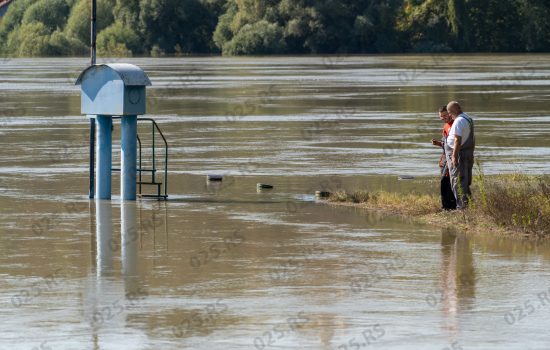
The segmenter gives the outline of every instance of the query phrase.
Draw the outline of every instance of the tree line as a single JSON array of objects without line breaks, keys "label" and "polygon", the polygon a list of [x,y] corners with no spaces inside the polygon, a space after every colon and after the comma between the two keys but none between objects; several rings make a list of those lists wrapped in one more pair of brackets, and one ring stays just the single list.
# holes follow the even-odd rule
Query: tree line
[{"label": "tree line", "polygon": [[[550,52],[550,3],[546,0],[98,0],[98,53],[103,56],[212,54],[235,55],[396,53],[413,52]],[[90,10],[89,0],[14,0],[0,23],[0,55],[5,56],[84,56],[89,52]]]}]

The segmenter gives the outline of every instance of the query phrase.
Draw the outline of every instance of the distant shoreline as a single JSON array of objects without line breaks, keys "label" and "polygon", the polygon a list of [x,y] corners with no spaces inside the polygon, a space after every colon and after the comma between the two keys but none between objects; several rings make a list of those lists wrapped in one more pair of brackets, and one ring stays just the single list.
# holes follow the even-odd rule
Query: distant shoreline
[{"label": "distant shoreline", "polygon": [[[328,66],[338,63],[333,59],[339,59],[343,60],[347,58],[378,57],[425,57],[429,58],[434,57],[443,56],[451,58],[456,57],[496,56],[494,57],[511,56],[529,56],[533,57],[550,55],[550,51],[548,52],[467,52],[433,53],[417,53],[413,52],[391,53],[362,53],[340,54],[277,54],[255,55],[224,55],[220,53],[207,53],[175,54],[164,54],[159,56],[151,55],[145,55],[113,56],[97,57],[98,60],[108,60],[112,59],[116,60],[127,59],[164,59],[187,58],[269,58],[329,58],[334,60],[322,63]],[[0,59],[50,59],[61,58],[88,59],[91,57],[84,55],[62,55],[40,56],[21,56],[0,54]]]}]

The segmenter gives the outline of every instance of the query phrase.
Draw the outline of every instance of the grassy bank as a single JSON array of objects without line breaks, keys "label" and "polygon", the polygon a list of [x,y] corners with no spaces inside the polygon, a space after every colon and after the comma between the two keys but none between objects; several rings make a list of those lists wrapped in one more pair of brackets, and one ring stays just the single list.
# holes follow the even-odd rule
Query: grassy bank
[{"label": "grassy bank", "polygon": [[472,196],[468,210],[442,212],[439,196],[434,194],[406,193],[397,193],[382,191],[371,192],[360,190],[349,193],[344,191],[334,193],[327,199],[331,203],[337,205],[348,205],[400,215],[413,218],[420,222],[448,226],[458,227],[464,230],[476,232],[492,232],[506,234],[521,234],[545,237],[550,237],[550,184],[546,178],[519,174],[491,176],[485,176],[481,174],[475,177],[472,187]]}]

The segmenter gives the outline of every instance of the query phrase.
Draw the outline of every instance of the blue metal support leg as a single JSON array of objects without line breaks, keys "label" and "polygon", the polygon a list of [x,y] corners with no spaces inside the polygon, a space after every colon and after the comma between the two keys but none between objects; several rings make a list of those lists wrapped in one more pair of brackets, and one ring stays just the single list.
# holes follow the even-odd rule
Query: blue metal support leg
[{"label": "blue metal support leg", "polygon": [[96,198],[100,200],[107,200],[111,199],[111,179],[112,157],[112,120],[111,116],[98,115],[96,118],[97,146],[96,171],[97,169],[96,180]]},{"label": "blue metal support leg", "polygon": [[137,154],[137,116],[125,116],[121,118],[121,196],[122,200],[136,200],[136,192]]},{"label": "blue metal support leg", "polygon": [[95,167],[94,169],[95,161],[95,118],[90,116],[90,141],[89,139],[90,144],[89,151],[90,155],[89,164],[89,199],[93,199],[95,194],[94,183],[95,185]]}]

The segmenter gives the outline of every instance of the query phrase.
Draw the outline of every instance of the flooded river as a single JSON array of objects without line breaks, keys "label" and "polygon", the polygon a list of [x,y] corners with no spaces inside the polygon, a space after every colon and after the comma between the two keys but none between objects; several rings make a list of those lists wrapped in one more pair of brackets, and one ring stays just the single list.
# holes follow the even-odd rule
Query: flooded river
[{"label": "flooded river", "polygon": [[[148,72],[153,84],[148,90],[148,116],[157,120],[169,143],[168,202],[146,200],[120,204],[118,173],[113,175],[113,201],[88,201],[88,120],[80,114],[79,89],[73,84],[87,59],[24,59],[0,60],[0,349],[259,349],[435,349],[549,349],[550,308],[549,245],[545,243],[481,236],[471,237],[456,231],[414,224],[404,219],[316,203],[315,190],[370,189],[437,191],[438,151],[429,141],[441,134],[436,109],[451,99],[458,99],[475,119],[479,157],[485,174],[520,172],[550,174],[549,130],[550,56],[449,56],[420,56],[128,59]],[[150,162],[151,134],[146,124],[138,129],[144,146],[144,163]],[[119,124],[114,123],[114,168],[119,164]],[[206,174],[224,175],[222,183],[207,183]],[[272,184],[273,190],[257,190],[256,183]],[[399,181],[398,175],[413,175],[415,180]],[[162,147],[155,152],[158,160],[164,156]]]}]

